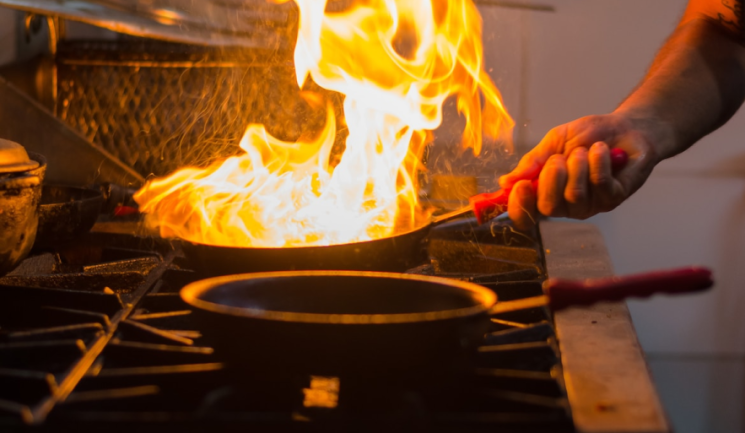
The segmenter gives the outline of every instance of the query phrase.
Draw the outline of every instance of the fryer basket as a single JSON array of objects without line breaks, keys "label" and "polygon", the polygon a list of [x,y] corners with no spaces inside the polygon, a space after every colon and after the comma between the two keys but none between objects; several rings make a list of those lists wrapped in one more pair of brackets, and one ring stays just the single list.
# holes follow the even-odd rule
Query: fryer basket
[{"label": "fryer basket", "polygon": [[[55,58],[56,76],[55,114],[94,143],[99,145],[143,175],[162,175],[188,165],[203,166],[217,159],[239,152],[238,143],[249,123],[265,124],[269,133],[283,140],[296,140],[300,135],[320,131],[325,122],[325,110],[310,105],[298,87],[290,52],[205,47],[148,40],[125,40],[121,41],[61,41]],[[339,97],[310,83],[305,90],[320,93],[340,107],[341,101]]]}]

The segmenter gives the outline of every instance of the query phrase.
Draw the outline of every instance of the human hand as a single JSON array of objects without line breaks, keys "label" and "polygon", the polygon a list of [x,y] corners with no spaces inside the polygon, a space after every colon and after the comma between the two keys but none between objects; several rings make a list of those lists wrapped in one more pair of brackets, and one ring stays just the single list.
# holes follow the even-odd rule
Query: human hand
[{"label": "human hand", "polygon": [[[634,122],[617,113],[599,116],[588,116],[552,129],[537,146],[525,155],[513,171],[499,179],[501,188],[513,188],[509,198],[508,212],[516,227],[525,230],[536,224],[537,212],[545,216],[585,219],[598,213],[610,211],[623,202],[644,183],[659,160],[657,153],[644,130],[635,126]],[[612,173],[610,148],[621,148],[629,154],[629,163],[617,173]],[[539,178],[537,191],[532,190],[531,179]]]}]

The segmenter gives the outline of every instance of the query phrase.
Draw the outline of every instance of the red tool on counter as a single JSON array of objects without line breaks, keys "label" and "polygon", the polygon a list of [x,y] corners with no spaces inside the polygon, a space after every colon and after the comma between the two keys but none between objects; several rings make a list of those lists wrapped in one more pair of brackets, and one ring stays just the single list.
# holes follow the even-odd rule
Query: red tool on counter
[{"label": "red tool on counter", "polygon": [[699,292],[709,289],[714,283],[711,270],[703,267],[684,267],[670,270],[663,270],[631,275],[583,280],[548,279],[543,286],[544,295],[498,303],[489,311],[493,314],[497,314],[537,307],[547,306],[553,311],[557,311],[573,306],[585,306],[605,301],[620,301],[630,297],[643,298],[658,294],[669,294],[673,295]]},{"label": "red tool on counter", "polygon": [[[509,196],[511,192],[511,188],[507,188],[493,193],[484,193],[474,196],[469,199],[470,205],[452,212],[436,217],[437,222],[444,222],[465,215],[472,211],[476,217],[479,224],[482,224],[507,211]],[[627,152],[619,148],[615,148],[610,151],[612,168],[614,172],[620,170],[627,164],[629,158]],[[537,176],[532,182],[534,190],[537,190],[538,184]]]}]

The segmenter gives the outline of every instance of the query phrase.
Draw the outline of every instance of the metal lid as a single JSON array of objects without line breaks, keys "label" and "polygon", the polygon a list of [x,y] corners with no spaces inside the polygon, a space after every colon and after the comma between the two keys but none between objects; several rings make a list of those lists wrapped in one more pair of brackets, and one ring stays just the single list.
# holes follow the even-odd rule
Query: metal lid
[{"label": "metal lid", "polygon": [[4,139],[0,139],[0,174],[21,172],[33,169],[39,166],[39,162],[30,159],[24,147],[17,143]]}]

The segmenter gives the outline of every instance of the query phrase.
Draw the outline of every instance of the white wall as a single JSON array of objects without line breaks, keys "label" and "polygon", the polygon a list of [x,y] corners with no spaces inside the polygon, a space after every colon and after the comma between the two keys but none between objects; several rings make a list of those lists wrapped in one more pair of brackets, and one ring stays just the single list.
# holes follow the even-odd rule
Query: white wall
[{"label": "white wall", "polygon": [[[738,264],[745,259],[745,159],[745,113],[740,113],[726,126],[703,140],[687,152],[660,165],[644,188],[616,211],[592,219],[604,231],[618,273],[626,273],[691,264],[703,264],[714,268],[718,284],[709,294],[680,298],[664,298],[632,303],[633,314],[645,349],[652,352],[709,353],[735,353],[745,355],[745,320],[736,320],[745,306],[745,267],[741,272]],[[482,8],[486,29],[487,63],[504,95],[507,106],[517,120],[526,144],[535,145],[550,128],[586,115],[609,112],[628,94],[643,76],[655,53],[678,21],[686,0],[547,0],[542,3],[555,5],[556,13],[530,12],[493,8]]]},{"label": "white wall", "polygon": [[[713,268],[717,285],[707,294],[683,297],[663,297],[629,303],[640,340],[647,354],[665,404],[679,433],[743,431],[745,399],[745,280],[745,157],[745,109],[740,112],[728,125],[701,141],[689,151],[660,165],[645,186],[633,197],[613,212],[590,219],[602,229],[618,274],[700,263]],[[487,48],[487,63],[499,64],[498,59],[524,58],[522,66],[512,65],[503,84],[523,89],[519,104],[509,103],[519,91],[503,88],[510,111],[520,119],[526,145],[535,145],[550,128],[586,115],[606,113],[614,109],[642,78],[654,55],[681,16],[687,0],[541,0],[541,4],[554,5],[556,12],[485,12],[486,28],[498,33],[508,31],[528,35],[522,46],[514,42],[511,48],[499,43]],[[502,27],[492,14],[511,23]],[[525,75],[515,79],[515,71],[523,70]],[[496,40],[509,40],[510,36],[500,36]]]},{"label": "white wall", "polygon": [[[701,353],[745,353],[745,320],[738,320],[745,306],[745,269],[737,265],[745,260],[745,183],[745,113],[741,113],[726,126],[678,157],[661,164],[642,190],[618,210],[593,220],[603,230],[618,272],[625,273],[690,264],[702,264],[713,267],[719,284],[709,294],[680,298],[664,298],[632,303],[632,311],[645,349],[652,352]],[[685,0],[563,0],[555,1],[557,14],[533,14],[528,112],[528,141],[535,144],[550,127],[585,115],[610,111],[625,97],[643,75],[653,56],[678,19],[685,4]]]}]

